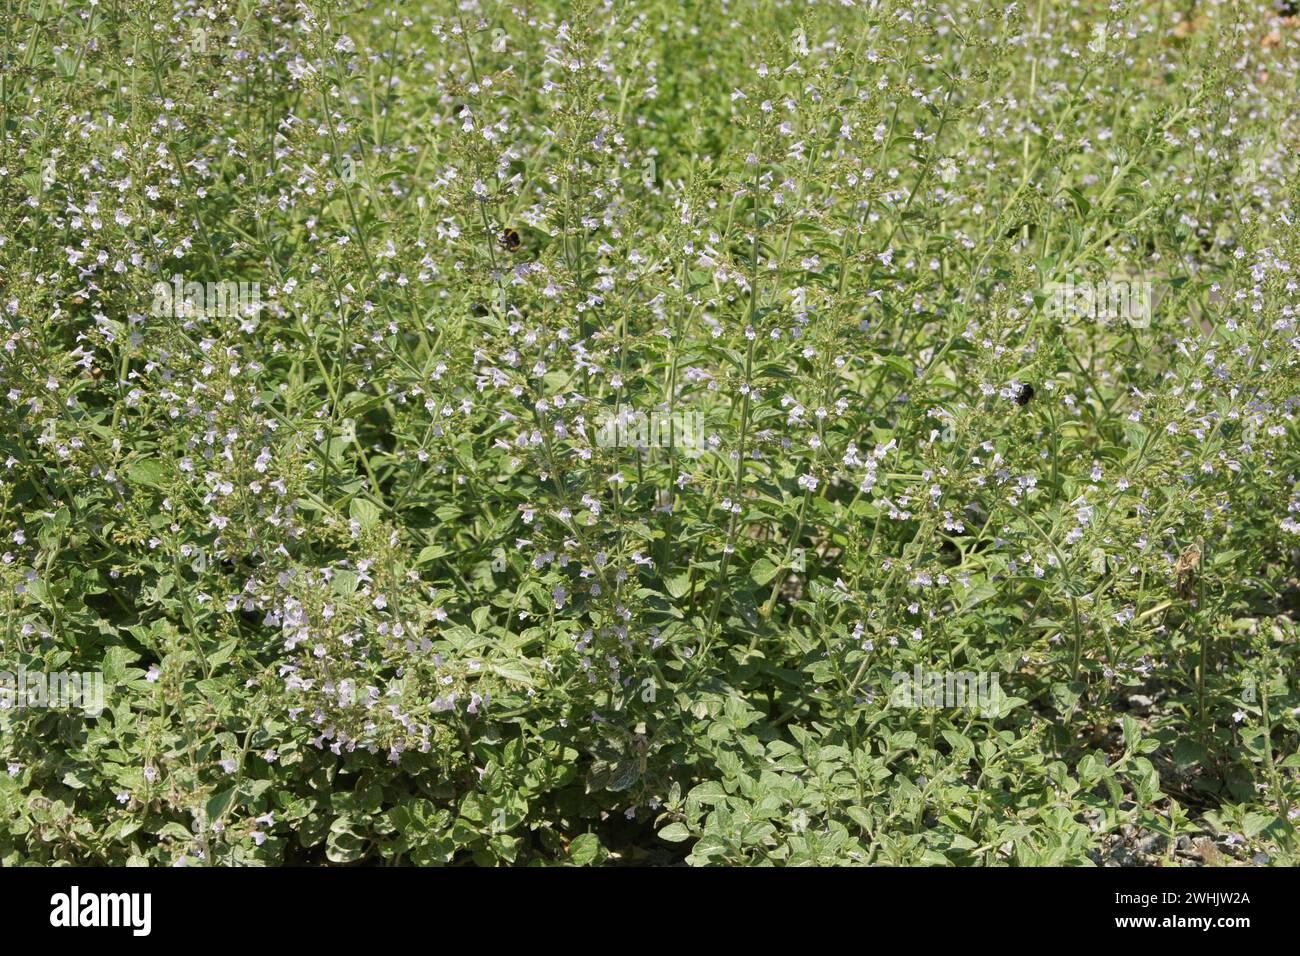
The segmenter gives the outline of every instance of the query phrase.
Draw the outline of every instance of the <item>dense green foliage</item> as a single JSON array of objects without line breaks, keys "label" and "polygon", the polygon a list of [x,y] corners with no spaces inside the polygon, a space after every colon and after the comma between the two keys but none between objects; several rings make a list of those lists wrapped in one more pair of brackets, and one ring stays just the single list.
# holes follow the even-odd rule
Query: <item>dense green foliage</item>
[{"label": "dense green foliage", "polygon": [[[0,863],[216,864],[1055,864],[1295,862],[1300,733],[1295,582],[1300,529],[1299,21],[1267,2],[887,0],[336,3],[332,0],[2,0],[0,36],[0,672],[104,674],[104,711],[36,705],[11,693],[0,716]],[[1136,310],[1059,308],[1063,285],[1151,289]]]}]

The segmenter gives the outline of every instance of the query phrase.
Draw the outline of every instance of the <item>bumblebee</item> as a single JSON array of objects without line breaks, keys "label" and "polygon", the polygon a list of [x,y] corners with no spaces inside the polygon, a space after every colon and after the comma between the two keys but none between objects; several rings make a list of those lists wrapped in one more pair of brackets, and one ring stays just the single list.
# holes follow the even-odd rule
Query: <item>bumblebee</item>
[{"label": "bumblebee", "polygon": [[512,253],[521,247],[521,240],[517,231],[507,227],[498,237],[498,241],[502,248]]},{"label": "bumblebee", "polygon": [[1023,407],[1034,397],[1035,393],[1033,386],[1027,384],[1022,384],[1014,399],[1016,404]]}]

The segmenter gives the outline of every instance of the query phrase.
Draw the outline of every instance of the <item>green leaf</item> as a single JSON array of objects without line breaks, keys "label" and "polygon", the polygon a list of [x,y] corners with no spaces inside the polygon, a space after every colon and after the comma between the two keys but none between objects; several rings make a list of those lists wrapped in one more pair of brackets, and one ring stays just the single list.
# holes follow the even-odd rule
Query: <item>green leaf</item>
[{"label": "green leaf", "polygon": [[780,568],[767,557],[759,557],[750,568],[750,576],[753,581],[760,586],[768,585],[778,572]]},{"label": "green leaf", "polygon": [[352,499],[349,508],[350,517],[358,522],[363,529],[370,527],[378,523],[382,512],[378,505],[367,499],[357,497]]},{"label": "green leaf", "polygon": [[361,837],[348,830],[332,830],[327,840],[326,847],[326,856],[331,862],[340,863],[351,863],[361,858],[364,852],[365,842]]},{"label": "green leaf", "polygon": [[66,773],[61,781],[67,786],[73,789],[83,789],[91,786],[93,782],[88,772],[84,770],[79,770]]},{"label": "green leaf", "polygon": [[682,823],[678,822],[674,822],[659,830],[658,834],[660,838],[669,842],[678,843],[690,839],[692,835],[689,829]]},{"label": "green leaf", "polygon": [[1257,812],[1252,812],[1247,814],[1242,822],[1243,834],[1248,838],[1253,838],[1270,826],[1279,818],[1272,814]]},{"label": "green leaf", "polygon": [[574,839],[569,847],[569,858],[572,863],[578,866],[588,866],[602,862],[609,855],[596,835],[589,833],[585,833]]},{"label": "green leaf", "polygon": [[447,548],[441,545],[428,545],[419,552],[416,559],[416,564],[421,565],[425,564],[451,553]]},{"label": "green leaf", "polygon": [[140,655],[126,647],[121,645],[116,645],[108,649],[105,653],[102,664],[106,689],[124,680],[127,665],[138,659]]},{"label": "green leaf", "polygon": [[340,596],[346,596],[356,592],[359,582],[359,578],[355,571],[348,569],[339,569],[334,572],[331,587],[334,593]]},{"label": "green leaf", "polygon": [[206,801],[204,809],[206,820],[210,823],[217,821],[231,806],[239,790],[237,785],[214,794]]},{"label": "green leaf", "polygon": [[168,469],[165,463],[158,459],[142,459],[132,463],[125,470],[126,479],[129,483],[161,489],[164,477],[168,474]]},{"label": "green leaf", "polygon": [[528,667],[527,663],[522,659],[494,662],[491,667],[497,675],[505,679],[530,686],[534,685],[534,678]]},{"label": "green leaf", "polygon": [[627,758],[617,764],[610,776],[606,789],[616,792],[628,789],[641,778],[639,758]]}]

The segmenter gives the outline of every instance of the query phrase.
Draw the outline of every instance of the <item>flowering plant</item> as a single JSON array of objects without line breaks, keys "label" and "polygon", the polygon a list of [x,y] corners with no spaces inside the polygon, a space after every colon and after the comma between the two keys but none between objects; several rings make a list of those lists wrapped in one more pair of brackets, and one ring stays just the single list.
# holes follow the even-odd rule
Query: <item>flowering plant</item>
[{"label": "flowering plant", "polygon": [[677,5],[656,0],[372,5],[320,0],[53,0],[0,10],[0,672],[102,672],[106,702],[97,716],[0,695],[0,862],[195,865],[318,863],[1078,864],[1297,860],[1297,632],[1300,130],[1294,105],[1300,21],[1270,5],[1112,1],[1107,7],[917,0]]}]

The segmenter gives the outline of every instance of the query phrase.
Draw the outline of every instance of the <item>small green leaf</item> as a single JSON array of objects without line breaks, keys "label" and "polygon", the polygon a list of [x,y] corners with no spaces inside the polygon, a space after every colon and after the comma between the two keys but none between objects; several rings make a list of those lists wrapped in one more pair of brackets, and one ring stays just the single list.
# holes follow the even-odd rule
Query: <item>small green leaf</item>
[{"label": "small green leaf", "polygon": [[674,822],[659,830],[658,834],[660,838],[669,842],[678,843],[689,839],[692,835],[689,829],[682,823],[678,822]]},{"label": "small green leaf", "polygon": [[569,857],[571,862],[578,866],[589,866],[603,861],[608,855],[597,836],[590,833],[585,833],[574,839],[569,848]]},{"label": "small green leaf", "polygon": [[363,529],[370,527],[379,521],[381,513],[380,507],[367,499],[353,498],[349,506],[350,517],[357,521]]}]

